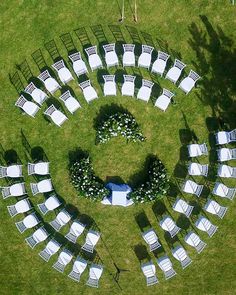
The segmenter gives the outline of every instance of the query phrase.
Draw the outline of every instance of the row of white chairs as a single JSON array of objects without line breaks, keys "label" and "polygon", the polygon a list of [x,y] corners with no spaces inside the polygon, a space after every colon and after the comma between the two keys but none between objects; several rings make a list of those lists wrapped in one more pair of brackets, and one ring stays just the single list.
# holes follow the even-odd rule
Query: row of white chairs
[{"label": "row of white chairs", "polygon": [[[151,72],[158,74],[162,76],[165,70],[168,60],[170,56],[164,52],[158,50],[158,55],[152,66]],[[123,44],[123,51],[124,51],[122,59],[123,61],[123,67],[134,67],[136,62],[135,59],[135,44]],[[92,71],[103,67],[102,61],[98,54],[97,50],[97,46],[92,46],[85,49],[88,59],[89,64]],[[119,62],[115,47],[115,43],[110,44],[103,45],[105,53],[105,59],[107,67],[118,66]],[[149,69],[151,65],[152,57],[153,47],[146,45],[142,45],[142,52],[138,59],[138,67],[143,67]],[[184,63],[177,59],[175,59],[174,64],[168,71],[165,77],[174,83],[177,82],[183,70],[186,66]],[[78,52],[69,56],[69,57],[73,64],[73,68],[77,76],[88,72],[85,64],[81,57],[81,54]],[[197,81],[200,77],[198,74],[191,70],[188,76],[184,79],[182,81],[179,86],[186,94],[192,89]]]},{"label": "row of white chairs", "polygon": [[[13,164],[14,165],[6,166],[0,166],[0,178],[10,177],[11,178],[18,178],[23,177],[22,169],[23,165]],[[40,162],[38,163],[28,163],[27,170],[28,168],[28,175],[32,175],[34,174],[41,175],[45,175],[49,174],[49,162]]]}]

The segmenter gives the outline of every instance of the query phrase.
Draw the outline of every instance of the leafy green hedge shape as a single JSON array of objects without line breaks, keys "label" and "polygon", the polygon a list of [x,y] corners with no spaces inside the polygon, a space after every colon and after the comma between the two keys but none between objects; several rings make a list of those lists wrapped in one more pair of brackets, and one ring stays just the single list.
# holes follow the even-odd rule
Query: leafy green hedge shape
[{"label": "leafy green hedge shape", "polygon": [[108,119],[102,121],[97,128],[96,141],[97,144],[101,143],[105,143],[107,142],[113,137],[120,135],[127,139],[127,141],[140,142],[144,141],[145,139],[135,119],[131,114],[118,112],[118,113],[109,116]]}]

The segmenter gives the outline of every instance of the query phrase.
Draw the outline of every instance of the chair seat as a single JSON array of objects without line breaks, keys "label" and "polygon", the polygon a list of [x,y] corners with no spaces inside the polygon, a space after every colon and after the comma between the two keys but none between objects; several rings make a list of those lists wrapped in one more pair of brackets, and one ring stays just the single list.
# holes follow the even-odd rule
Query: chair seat
[{"label": "chair seat", "polygon": [[20,177],[21,175],[21,170],[19,165],[12,165],[8,167],[7,168],[7,176],[15,178],[13,177]]},{"label": "chair seat", "polygon": [[43,180],[38,183],[38,188],[39,192],[41,192],[42,193],[51,191],[53,189],[52,186],[51,181],[46,179],[47,180]]},{"label": "chair seat", "polygon": [[78,75],[80,75],[87,72],[87,68],[85,62],[82,60],[78,60],[74,62],[73,61],[73,66],[74,72]]},{"label": "chair seat", "polygon": [[165,61],[161,59],[157,59],[153,64],[152,68],[152,72],[154,72],[162,75],[164,73],[166,65],[166,61]]},{"label": "chair seat", "polygon": [[106,82],[104,85],[104,94],[105,96],[110,95],[111,95],[115,96],[116,94],[116,86],[115,82]]},{"label": "chair seat", "polygon": [[13,196],[20,196],[24,194],[24,192],[23,187],[19,184],[15,184],[11,186],[10,187],[10,194]]},{"label": "chair seat", "polygon": [[25,217],[23,221],[24,224],[26,228],[31,228],[37,225],[38,223],[38,221],[34,215],[29,215]]},{"label": "chair seat", "polygon": [[191,90],[194,86],[195,82],[194,84],[194,80],[188,77],[187,77],[185,78],[181,81],[181,82],[179,86],[183,91],[187,93],[191,91]]},{"label": "chair seat", "polygon": [[176,67],[174,67],[170,69],[167,73],[166,78],[170,80],[175,83],[179,78],[181,73],[180,69]]},{"label": "chair seat", "polygon": [[110,66],[117,65],[118,63],[118,59],[117,54],[113,51],[109,52],[107,52],[105,56],[105,60],[107,65]]},{"label": "chair seat", "polygon": [[38,163],[36,164],[34,170],[35,168],[35,173],[41,175],[45,175],[49,173],[48,167],[48,163],[47,163],[41,162],[43,163]]},{"label": "chair seat", "polygon": [[135,88],[134,83],[130,82],[125,82],[122,86],[122,95],[129,96],[134,96],[134,92]]},{"label": "chair seat", "polygon": [[37,112],[39,109],[39,107],[34,103],[30,101],[27,101],[23,106],[23,110],[29,115],[33,117],[34,117]]},{"label": "chair seat", "polygon": [[75,111],[81,107],[78,101],[73,97],[69,97],[65,102],[65,104],[68,110],[72,113],[76,112]]},{"label": "chair seat", "polygon": [[229,149],[227,148],[222,148],[218,151],[219,159],[221,162],[230,160],[231,159],[231,155]]},{"label": "chair seat", "polygon": [[201,171],[200,167],[202,167],[197,163],[191,163],[189,167],[189,174],[192,175],[201,175]]},{"label": "chair seat", "polygon": [[58,222],[62,225],[66,224],[71,218],[68,214],[64,212],[60,212],[57,216],[57,218]]},{"label": "chair seat", "polygon": [[36,90],[35,88],[31,94],[32,97],[34,101],[41,105],[45,100],[47,97],[46,93],[44,92],[40,89],[36,88]]},{"label": "chair seat", "polygon": [[53,210],[59,206],[60,204],[56,198],[54,197],[49,197],[45,202],[46,207],[50,210]]},{"label": "chair seat", "polygon": [[33,233],[33,237],[38,243],[43,241],[47,239],[48,236],[45,231],[40,228]]},{"label": "chair seat", "polygon": [[166,110],[169,105],[171,101],[170,98],[166,97],[168,96],[162,95],[159,97],[158,98],[155,103],[155,106],[159,108],[164,111]]},{"label": "chair seat", "polygon": [[137,98],[147,102],[150,98],[151,94],[151,89],[148,87],[141,87],[138,92],[137,97]]},{"label": "chair seat", "polygon": [[67,83],[69,81],[73,79],[73,77],[69,70],[65,67],[61,68],[58,72],[58,74],[60,79],[63,83]]},{"label": "chair seat", "polygon": [[87,102],[89,102],[96,98],[97,98],[97,94],[94,88],[92,87],[86,87],[83,92],[84,94],[84,96]]},{"label": "chair seat", "polygon": [[145,52],[141,54],[138,60],[138,64],[141,66],[148,68],[150,67],[151,61],[151,54],[147,53],[145,53]]},{"label": "chair seat", "polygon": [[30,209],[29,204],[24,198],[23,200],[19,201],[15,204],[16,211],[19,213],[23,213],[29,210]]},{"label": "chair seat", "polygon": [[196,157],[202,155],[202,152],[199,145],[197,144],[192,144],[188,146],[189,148],[189,153],[190,157]]},{"label": "chair seat", "polygon": [[100,57],[96,54],[92,54],[94,55],[90,55],[89,58],[89,63],[91,68],[94,69],[98,68],[102,66],[102,63]]},{"label": "chair seat", "polygon": [[67,118],[61,111],[57,110],[53,112],[51,116],[51,117],[53,121],[56,125],[61,126],[67,119]]},{"label": "chair seat", "polygon": [[59,85],[55,79],[50,77],[51,78],[49,78],[44,81],[46,89],[50,92],[53,92],[59,88]]},{"label": "chair seat", "polygon": [[221,132],[218,132],[216,136],[217,136],[217,140],[218,142],[216,143],[221,144],[227,144],[229,140],[228,139],[227,133],[228,135],[228,133],[224,131],[219,131]]},{"label": "chair seat", "polygon": [[125,52],[123,55],[123,65],[128,66],[135,66],[135,56],[133,52]]}]

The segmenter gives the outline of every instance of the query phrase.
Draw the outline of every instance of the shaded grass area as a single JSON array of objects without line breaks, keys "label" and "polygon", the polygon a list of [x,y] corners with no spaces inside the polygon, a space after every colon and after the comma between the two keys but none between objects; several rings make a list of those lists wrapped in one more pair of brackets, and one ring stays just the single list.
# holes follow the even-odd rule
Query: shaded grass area
[{"label": "shaded grass area", "polygon": [[[171,207],[176,196],[180,196],[201,208],[206,200],[197,200],[186,195],[181,196],[179,189],[186,176],[187,159],[186,146],[189,142],[207,142],[210,152],[208,157],[199,160],[203,163],[210,162],[211,175],[208,179],[196,178],[197,182],[204,184],[211,190],[216,180],[215,173],[217,165],[213,132],[222,128],[235,128],[235,40],[235,10],[223,1],[211,3],[204,1],[179,1],[173,5],[173,1],[144,1],[139,12],[139,24],[134,27],[131,10],[127,7],[126,22],[120,26],[117,22],[119,15],[118,2],[111,0],[108,5],[105,1],[69,1],[63,4],[59,1],[33,2],[26,5],[18,1],[3,1],[1,5],[1,32],[0,61],[3,66],[0,71],[1,83],[0,93],[2,162],[16,162],[25,164],[30,160],[48,159],[51,163],[51,176],[57,193],[71,209],[89,224],[95,223],[102,233],[102,238],[97,247],[97,258],[106,268],[97,291],[84,286],[89,271],[84,273],[78,285],[64,275],[55,272],[51,267],[55,257],[47,265],[36,255],[45,245],[40,245],[32,251],[23,241],[32,231],[27,232],[20,237],[13,223],[23,218],[18,216],[11,220],[5,206],[14,203],[16,199],[1,201],[0,254],[2,263],[0,269],[2,294],[96,294],[166,294],[233,294],[235,287],[235,220],[234,215],[235,203],[215,198],[220,203],[231,207],[223,221],[208,215],[213,223],[219,225],[218,233],[210,240],[203,232],[198,234],[209,244],[202,254],[198,255],[183,242],[185,231],[192,229],[199,210],[197,210],[189,222],[174,212]],[[89,73],[89,77],[99,94],[99,99],[87,105],[83,98],[76,79],[69,85],[82,105],[82,109],[70,116],[58,99],[60,92],[46,102],[56,104],[70,118],[60,129],[43,118],[44,105],[34,120],[23,114],[14,106],[18,93],[32,76],[38,76],[40,67],[49,67],[58,56],[62,56],[70,69],[67,54],[76,48],[81,51],[89,44],[97,44],[102,55],[101,45],[105,42],[135,42],[139,54],[141,43],[147,43],[170,53],[172,60],[177,56],[188,64],[186,74],[192,67],[203,77],[198,88],[186,96],[169,82],[140,69],[108,69],[117,75],[120,90],[123,72],[138,75],[138,85],[143,77],[155,80],[154,98],[158,96],[163,87],[174,91],[176,104],[170,106],[165,114],[153,107],[151,101],[147,104],[136,99],[118,96],[106,98],[102,95],[101,78],[107,69]],[[106,207],[77,197],[75,191],[69,182],[68,167],[70,153],[79,148],[90,152],[95,172],[101,179],[118,178],[133,185],[142,181],[145,170],[145,162],[148,155],[156,154],[165,165],[171,178],[172,186],[168,199],[162,203],[134,206],[126,209]],[[162,251],[155,256],[159,257],[165,253],[171,257],[171,248],[179,243],[184,245],[194,262],[188,269],[182,271],[178,262],[171,258],[178,276],[165,283],[161,271],[156,269],[160,284],[147,289],[140,268],[140,262],[147,259],[155,261],[156,257],[150,253],[141,237],[141,227],[154,227],[163,246]],[[105,145],[95,146],[94,122],[107,110],[123,107],[135,117],[147,139],[143,144],[127,143],[121,138],[114,138]],[[164,213],[170,214],[183,228],[177,239],[171,240],[161,229],[158,224]],[[12,75],[20,68],[15,90],[10,82],[8,74]],[[40,195],[33,197],[29,193],[32,203],[36,206],[44,200],[44,196]],[[44,221],[48,222],[55,218],[56,211],[45,216]],[[65,243],[63,236],[69,229],[67,225],[57,237]],[[82,236],[73,250],[78,251],[84,240]],[[36,179],[26,176],[27,189],[30,193],[29,183]],[[234,186],[236,182],[223,180],[225,184]],[[62,43],[60,36],[66,33],[67,38]],[[35,55],[36,64],[30,54],[39,49]],[[119,45],[118,50],[120,59],[123,51]],[[117,267],[123,271],[117,277]],[[73,30],[78,28],[79,39]],[[28,174],[24,166],[24,175]],[[137,218],[141,214],[141,223]],[[1,179],[1,186],[6,183]],[[68,266],[66,274],[71,270]]]}]

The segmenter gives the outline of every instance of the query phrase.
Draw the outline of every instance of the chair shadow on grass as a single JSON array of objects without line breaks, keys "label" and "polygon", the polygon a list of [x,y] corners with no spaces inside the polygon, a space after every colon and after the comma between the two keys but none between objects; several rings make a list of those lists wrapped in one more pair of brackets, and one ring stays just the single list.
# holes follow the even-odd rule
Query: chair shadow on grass
[{"label": "chair shadow on grass", "polygon": [[116,52],[118,56],[119,60],[119,61],[122,65],[123,46],[122,45],[127,42],[126,41],[123,33],[121,29],[121,26],[117,25],[108,25],[108,27],[110,30],[115,40],[116,44]]},{"label": "chair shadow on grass", "polygon": [[133,250],[136,256],[140,263],[147,261],[149,261],[151,258],[146,246],[140,243],[136,245],[133,248]]},{"label": "chair shadow on grass", "polygon": [[70,33],[71,32],[66,32],[68,33],[65,33],[61,35],[60,36],[61,41],[65,47],[67,51],[68,55],[72,54],[78,51],[74,43],[74,41]]},{"label": "chair shadow on grass", "polygon": [[54,61],[52,62],[56,62],[62,59],[61,54],[59,52],[58,48],[54,39],[53,39],[49,41],[47,41],[44,45],[44,46],[49,54],[51,58]]},{"label": "chair shadow on grass", "polygon": [[21,78],[18,71],[15,71],[12,75],[10,72],[9,77],[10,83],[12,84],[19,95],[21,94],[24,89],[25,88]]},{"label": "chair shadow on grass", "polygon": [[141,232],[145,232],[147,230],[151,228],[151,224],[144,210],[141,211],[134,215],[135,219],[135,220]]}]

